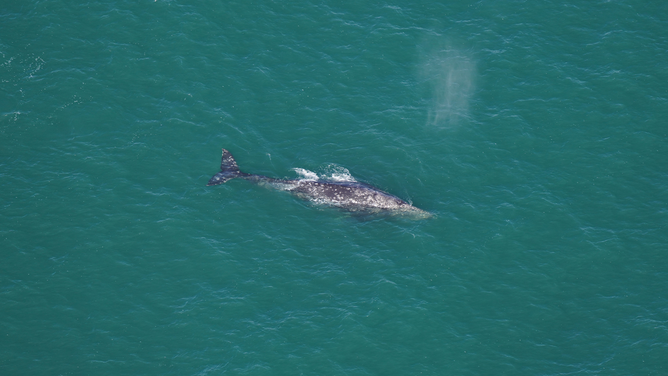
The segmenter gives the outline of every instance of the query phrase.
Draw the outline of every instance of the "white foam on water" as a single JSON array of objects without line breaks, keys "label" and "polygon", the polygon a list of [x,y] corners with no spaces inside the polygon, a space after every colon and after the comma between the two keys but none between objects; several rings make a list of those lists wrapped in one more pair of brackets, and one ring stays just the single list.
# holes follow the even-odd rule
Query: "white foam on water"
[{"label": "white foam on water", "polygon": [[350,174],[349,170],[341,166],[334,164],[329,164],[324,168],[324,172],[321,176],[322,179],[339,182],[356,182],[356,179]]},{"label": "white foam on water", "polygon": [[299,176],[299,180],[314,181],[320,180],[324,180],[338,182],[356,182],[357,180],[350,174],[349,170],[345,168],[335,164],[329,164],[322,169],[323,171],[322,173],[318,173],[308,170],[300,168],[292,168]]},{"label": "white foam on water", "polygon": [[300,180],[314,181],[319,180],[319,175],[314,172],[305,169],[299,168],[293,168],[293,172],[294,171],[300,176]]}]

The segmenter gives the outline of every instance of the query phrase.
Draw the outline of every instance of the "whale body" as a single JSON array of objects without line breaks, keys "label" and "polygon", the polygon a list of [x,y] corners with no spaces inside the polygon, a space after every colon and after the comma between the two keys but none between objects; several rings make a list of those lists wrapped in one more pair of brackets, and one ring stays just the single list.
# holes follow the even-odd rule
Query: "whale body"
[{"label": "whale body", "polygon": [[211,186],[221,184],[235,178],[240,178],[281,190],[287,191],[299,198],[307,200],[317,204],[327,205],[355,212],[378,213],[405,215],[421,218],[431,217],[430,213],[415,207],[401,199],[367,184],[352,181],[302,180],[298,179],[292,180],[272,178],[260,175],[244,173],[240,171],[235,160],[229,151],[222,149],[221,171],[213,176],[206,186]]}]

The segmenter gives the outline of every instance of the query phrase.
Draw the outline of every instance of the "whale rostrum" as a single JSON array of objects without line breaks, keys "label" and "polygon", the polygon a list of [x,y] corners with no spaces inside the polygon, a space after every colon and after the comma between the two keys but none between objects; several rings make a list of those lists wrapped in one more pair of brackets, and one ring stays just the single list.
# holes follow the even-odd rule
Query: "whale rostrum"
[{"label": "whale rostrum", "polygon": [[291,180],[270,178],[265,176],[241,172],[234,158],[228,150],[222,149],[221,171],[213,176],[206,186],[211,186],[221,184],[235,178],[240,178],[281,190],[287,191],[298,197],[316,203],[336,207],[355,212],[380,213],[385,213],[393,215],[406,215],[419,218],[428,218],[431,214],[414,206],[399,198],[369,185],[355,181],[304,180],[300,179]]}]

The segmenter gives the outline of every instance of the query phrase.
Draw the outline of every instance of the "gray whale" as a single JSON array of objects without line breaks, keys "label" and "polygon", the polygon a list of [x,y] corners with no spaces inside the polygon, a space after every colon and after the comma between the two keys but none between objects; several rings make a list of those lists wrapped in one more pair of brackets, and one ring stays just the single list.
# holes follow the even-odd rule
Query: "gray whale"
[{"label": "gray whale", "polygon": [[240,178],[281,190],[287,191],[302,199],[308,200],[317,204],[332,206],[355,212],[376,213],[386,213],[396,215],[406,215],[419,218],[431,217],[430,213],[415,207],[401,199],[367,184],[356,182],[344,182],[320,180],[297,180],[276,179],[260,175],[244,173],[240,171],[235,160],[229,151],[222,149],[221,171],[210,179],[207,186],[211,186],[221,184],[235,178]]}]

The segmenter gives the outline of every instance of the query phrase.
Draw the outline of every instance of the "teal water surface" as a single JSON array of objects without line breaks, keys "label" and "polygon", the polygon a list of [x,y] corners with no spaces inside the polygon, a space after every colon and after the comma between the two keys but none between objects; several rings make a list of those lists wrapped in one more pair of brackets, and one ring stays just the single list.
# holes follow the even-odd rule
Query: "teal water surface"
[{"label": "teal water surface", "polygon": [[[0,4],[0,371],[1,375],[664,375],[668,373],[668,167],[668,8],[662,1],[350,2],[97,1],[81,3],[35,0]],[[238,180],[214,187],[204,186],[218,170],[223,146],[233,152],[242,171],[291,179],[305,173],[329,177],[341,172],[396,195],[435,215],[431,219],[360,217]]]}]

